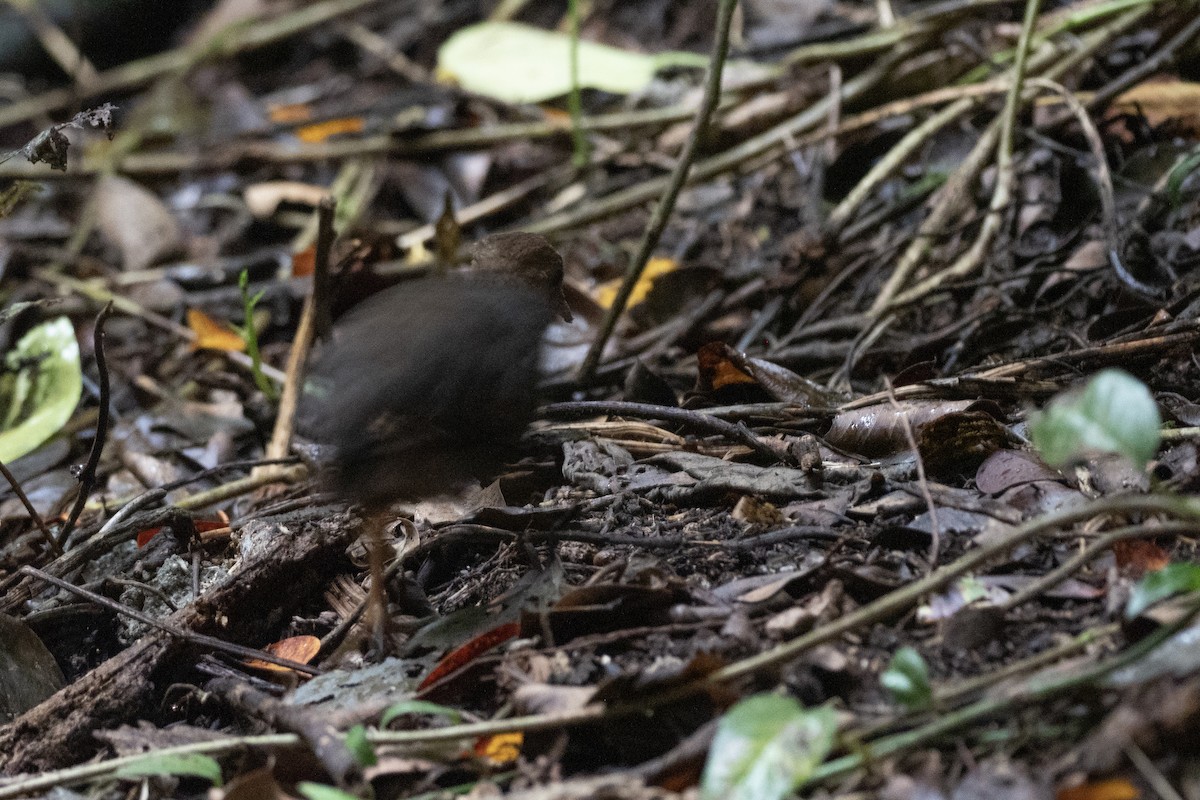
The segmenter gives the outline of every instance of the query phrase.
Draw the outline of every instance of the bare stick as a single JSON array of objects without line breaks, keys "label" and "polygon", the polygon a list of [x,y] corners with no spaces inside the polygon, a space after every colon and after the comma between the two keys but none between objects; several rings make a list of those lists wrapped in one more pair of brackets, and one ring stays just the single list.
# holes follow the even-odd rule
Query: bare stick
[{"label": "bare stick", "polygon": [[14,493],[22,503],[30,517],[42,534],[44,539],[47,543],[56,557],[63,554],[62,549],[51,533],[40,515],[30,501],[16,477],[3,462],[0,462],[0,472],[8,482]]},{"label": "bare stick", "polygon": [[624,279],[592,344],[579,371],[578,378],[581,383],[588,383],[594,375],[605,345],[612,333],[653,250],[658,244],[706,131],[720,94],[721,74],[727,52],[731,19],[737,4],[736,0],[721,0],[713,48],[707,75],[703,98],[697,112],[692,134],[687,140],[661,198],[654,210],[635,254],[630,260]]},{"label": "bare stick", "polygon": [[99,397],[99,411],[93,443],[88,459],[79,477],[80,488],[73,507],[56,540],[61,549],[74,527],[95,484],[96,472],[107,434],[108,424],[108,412],[110,396],[109,377],[104,355],[104,324],[113,309],[111,301],[103,307],[95,320],[93,342],[98,377]]}]

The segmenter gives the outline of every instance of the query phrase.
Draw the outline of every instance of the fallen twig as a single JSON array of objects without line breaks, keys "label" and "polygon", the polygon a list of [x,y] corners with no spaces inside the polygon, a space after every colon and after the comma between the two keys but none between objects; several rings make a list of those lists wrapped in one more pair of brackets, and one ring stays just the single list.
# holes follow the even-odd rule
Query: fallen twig
[{"label": "fallen twig", "polygon": [[107,303],[97,315],[94,325],[93,340],[94,354],[98,376],[98,404],[99,410],[94,437],[88,459],[78,476],[80,487],[74,505],[55,539],[60,549],[65,544],[79,517],[95,484],[96,472],[107,436],[109,417],[110,387],[109,376],[104,353],[104,324],[112,310],[112,303]]}]

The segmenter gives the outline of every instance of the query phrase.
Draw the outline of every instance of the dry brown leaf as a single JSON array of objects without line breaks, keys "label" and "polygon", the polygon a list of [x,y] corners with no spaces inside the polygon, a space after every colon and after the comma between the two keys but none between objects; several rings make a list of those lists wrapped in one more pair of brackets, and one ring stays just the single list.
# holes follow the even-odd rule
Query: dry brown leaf
[{"label": "dry brown leaf", "polygon": [[1139,578],[1147,573],[1164,568],[1171,562],[1169,554],[1152,541],[1141,539],[1121,541],[1113,543],[1113,551],[1118,568],[1134,579]]},{"label": "dry brown leaf", "polygon": [[899,409],[887,402],[839,413],[836,417],[825,438],[829,443],[843,450],[868,457],[881,457],[909,450],[909,440],[904,428],[904,416],[915,437],[923,425],[948,414],[965,411],[972,405],[971,401],[916,401],[900,403]]},{"label": "dry brown leaf", "polygon": [[[273,655],[299,663],[306,664],[320,651],[321,642],[317,637],[306,635],[287,638],[267,645],[264,650]],[[245,662],[246,666],[266,671],[279,672],[293,672],[290,668],[257,659],[251,659]]]},{"label": "dry brown leaf", "polygon": [[265,218],[273,215],[280,205],[285,202],[308,206],[315,208],[328,194],[326,187],[295,181],[280,181],[259,182],[246,187],[243,192],[243,198],[252,215],[258,218]]},{"label": "dry brown leaf", "polygon": [[699,375],[698,388],[705,392],[712,392],[729,385],[746,384],[757,385],[775,400],[809,406],[826,406],[834,404],[840,400],[823,387],[778,364],[759,358],[747,356],[722,342],[712,342],[703,346],[697,354]]},{"label": "dry brown leaf", "polygon": [[95,194],[96,220],[97,228],[105,239],[115,246],[121,255],[122,268],[127,271],[143,270],[182,247],[182,233],[177,221],[159,197],[134,181],[118,176],[106,176],[97,183]]},{"label": "dry brown leaf", "polygon": [[356,116],[329,120],[301,127],[295,131],[296,135],[303,143],[320,143],[336,135],[361,133],[366,128],[366,121],[364,117]]},{"label": "dry brown leaf", "polygon": [[1165,80],[1142,82],[1117,97],[1113,102],[1110,113],[1133,113],[1140,112],[1151,126],[1157,126],[1169,120],[1179,121],[1194,129],[1200,126],[1200,117],[1196,114],[1200,106],[1200,82]]}]

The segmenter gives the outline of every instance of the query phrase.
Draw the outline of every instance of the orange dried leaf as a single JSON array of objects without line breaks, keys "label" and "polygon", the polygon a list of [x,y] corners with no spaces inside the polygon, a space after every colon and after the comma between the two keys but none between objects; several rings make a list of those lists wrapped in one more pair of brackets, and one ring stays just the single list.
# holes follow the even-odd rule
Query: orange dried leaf
[{"label": "orange dried leaf", "polygon": [[512,732],[480,738],[474,745],[474,754],[492,766],[497,767],[505,766],[514,763],[520,754],[524,735],[520,732]]},{"label": "orange dried leaf", "polygon": [[296,124],[310,121],[314,115],[311,106],[301,103],[276,105],[269,108],[269,119],[276,124]]},{"label": "orange dried leaf", "polygon": [[1164,568],[1170,563],[1170,556],[1160,547],[1149,540],[1127,540],[1113,543],[1113,552],[1118,568],[1136,577]]},{"label": "orange dried leaf", "polygon": [[[317,637],[305,635],[292,637],[269,644],[263,649],[273,655],[293,661],[306,664],[319,652],[321,644]],[[289,668],[256,659],[251,659],[245,662],[246,666],[263,670],[281,672],[291,672]]]},{"label": "orange dried leaf", "polygon": [[447,654],[422,681],[419,686],[419,691],[424,689],[469,663],[487,651],[508,640],[517,636],[520,630],[519,623],[513,622],[499,626],[476,637]]},{"label": "orange dried leaf", "polygon": [[208,349],[226,352],[245,352],[245,342],[241,335],[227,325],[217,321],[202,311],[195,309],[188,309],[186,315],[187,325],[197,335],[192,344],[192,350]]},{"label": "orange dried leaf", "polygon": [[743,384],[756,384],[755,379],[737,366],[729,357],[730,348],[722,342],[712,342],[701,347],[697,353],[699,384],[701,391],[711,392],[730,385]]},{"label": "orange dried leaf", "polygon": [[1110,779],[1080,785],[1059,790],[1056,794],[1056,800],[1137,800],[1141,795],[1140,791],[1126,779]]},{"label": "orange dried leaf", "polygon": [[709,356],[717,354],[731,365],[732,369],[748,377],[768,394],[778,401],[807,405],[836,405],[841,400],[834,393],[788,369],[772,362],[760,358],[748,356],[724,343],[716,342],[705,346],[710,349]]},{"label": "orange dried leaf", "polygon": [[309,125],[297,129],[296,134],[301,141],[308,143],[320,143],[336,135],[352,133],[361,133],[365,127],[365,119],[361,117],[350,117],[346,118],[335,119]]},{"label": "orange dried leaf", "polygon": [[288,638],[268,645],[266,650],[274,655],[301,663],[308,663],[320,650],[320,639],[310,635],[302,635]]},{"label": "orange dried leaf", "polygon": [[315,270],[315,244],[307,247],[303,250],[292,255],[292,276],[297,278],[312,275]]}]

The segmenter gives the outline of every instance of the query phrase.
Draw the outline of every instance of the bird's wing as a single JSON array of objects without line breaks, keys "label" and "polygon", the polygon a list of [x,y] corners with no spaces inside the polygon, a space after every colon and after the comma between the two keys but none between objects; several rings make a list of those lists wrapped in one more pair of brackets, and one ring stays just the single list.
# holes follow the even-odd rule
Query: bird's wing
[{"label": "bird's wing", "polygon": [[525,425],[533,405],[538,343],[551,313],[539,291],[521,284],[473,279],[431,278],[394,286],[359,305],[337,325],[334,339],[315,358],[310,374],[314,391],[307,400],[304,414],[317,439],[352,450],[372,434],[372,426],[381,415],[423,420],[461,438],[515,433]]}]

